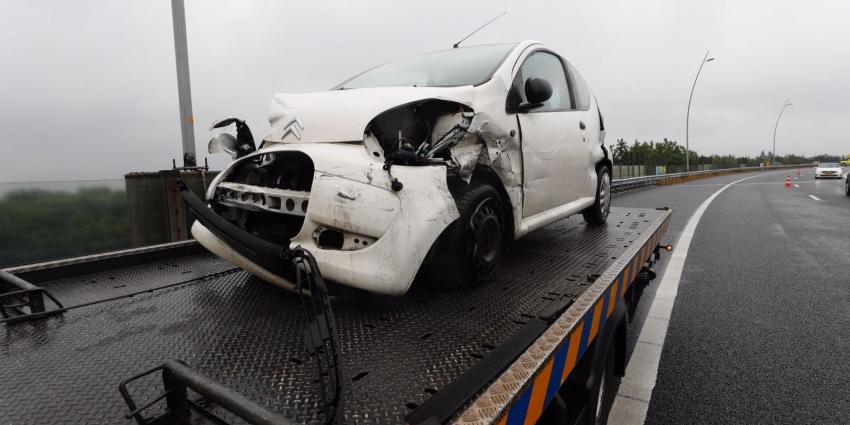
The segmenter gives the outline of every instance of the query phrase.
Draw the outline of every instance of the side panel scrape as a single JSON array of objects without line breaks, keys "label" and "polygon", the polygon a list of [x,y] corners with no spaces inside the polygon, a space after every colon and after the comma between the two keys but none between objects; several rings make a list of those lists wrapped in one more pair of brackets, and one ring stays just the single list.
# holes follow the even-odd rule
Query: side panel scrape
[{"label": "side panel scrape", "polygon": [[450,156],[451,160],[449,172],[469,183],[473,177],[473,173],[477,167],[482,166],[492,170],[499,178],[509,198],[514,218],[514,228],[518,230],[522,216],[521,212],[522,204],[522,162],[521,147],[515,121],[508,116],[494,117],[482,112],[476,112],[466,137],[450,149]]}]

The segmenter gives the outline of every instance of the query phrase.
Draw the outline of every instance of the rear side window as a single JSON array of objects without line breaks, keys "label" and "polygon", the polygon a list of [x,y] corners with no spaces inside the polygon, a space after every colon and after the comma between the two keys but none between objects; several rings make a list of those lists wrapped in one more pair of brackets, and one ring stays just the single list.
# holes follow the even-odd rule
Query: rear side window
[{"label": "rear side window", "polygon": [[571,81],[572,81],[576,102],[576,109],[586,111],[590,109],[590,93],[584,80],[575,68],[571,64],[567,63]]},{"label": "rear side window", "polygon": [[551,83],[553,91],[551,98],[541,107],[530,112],[563,111],[572,109],[572,104],[563,65],[560,58],[550,53],[544,52],[536,52],[526,58],[514,80],[511,95],[515,99],[509,99],[509,103],[516,104],[527,101],[524,90],[526,79],[533,77],[543,77]]}]

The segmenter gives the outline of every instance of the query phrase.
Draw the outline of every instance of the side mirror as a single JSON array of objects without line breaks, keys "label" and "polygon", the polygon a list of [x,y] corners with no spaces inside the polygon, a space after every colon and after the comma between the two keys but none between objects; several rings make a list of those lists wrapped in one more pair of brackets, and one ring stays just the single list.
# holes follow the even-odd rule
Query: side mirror
[{"label": "side mirror", "polygon": [[227,127],[232,124],[235,124],[237,132],[236,136],[226,133],[221,133],[212,137],[209,143],[208,148],[209,153],[228,153],[234,160],[257,150],[254,141],[253,136],[245,121],[237,118],[228,118],[214,122],[210,127],[210,130]]},{"label": "side mirror", "polygon": [[525,83],[525,93],[527,101],[519,105],[519,111],[525,111],[542,106],[546,101],[550,99],[553,93],[552,85],[547,79],[540,77],[529,77]]}]

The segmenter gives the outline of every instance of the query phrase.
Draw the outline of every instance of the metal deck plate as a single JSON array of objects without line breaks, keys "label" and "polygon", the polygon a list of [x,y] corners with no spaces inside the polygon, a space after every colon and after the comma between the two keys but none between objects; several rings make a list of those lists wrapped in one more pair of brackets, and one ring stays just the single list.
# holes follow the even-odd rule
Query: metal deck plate
[{"label": "metal deck plate", "polygon": [[[182,359],[198,371],[265,406],[299,422],[318,423],[321,419],[318,392],[313,383],[316,368],[303,349],[303,317],[298,296],[238,271],[227,273],[231,266],[206,254],[42,284],[68,305],[192,279],[186,284],[66,312],[63,316],[6,327],[0,350],[0,380],[6,384],[0,400],[3,423],[124,423],[125,406],[116,389],[120,380],[172,358]],[[331,288],[334,310],[338,323],[345,371],[350,382],[346,406],[346,423],[401,423],[405,415],[476,362],[484,354],[507,339],[527,320],[557,298],[579,296],[589,283],[588,276],[602,273],[662,213],[654,210],[612,209],[607,228],[587,228],[579,216],[567,219],[530,234],[514,244],[492,282],[469,290],[440,294],[417,285],[404,297],[380,296],[337,286]],[[134,397],[141,402],[161,393],[161,382],[153,378],[136,386]]]}]

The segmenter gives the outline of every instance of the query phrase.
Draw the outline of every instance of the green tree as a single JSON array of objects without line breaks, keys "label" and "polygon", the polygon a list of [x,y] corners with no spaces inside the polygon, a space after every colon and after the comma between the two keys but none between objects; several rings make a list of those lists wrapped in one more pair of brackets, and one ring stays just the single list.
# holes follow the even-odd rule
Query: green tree
[{"label": "green tree", "polygon": [[12,192],[0,201],[0,266],[4,266],[94,253],[129,247],[129,229],[127,221],[127,201],[124,193],[103,188],[90,188],[71,193],[36,190]]}]

